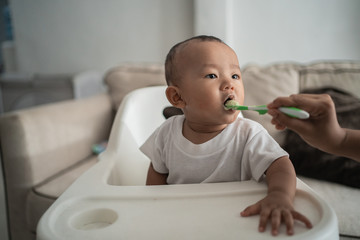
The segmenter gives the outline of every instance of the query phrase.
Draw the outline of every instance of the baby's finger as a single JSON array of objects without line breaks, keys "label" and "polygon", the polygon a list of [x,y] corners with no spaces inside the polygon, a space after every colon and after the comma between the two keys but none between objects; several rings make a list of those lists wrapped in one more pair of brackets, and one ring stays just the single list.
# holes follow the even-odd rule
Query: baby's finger
[{"label": "baby's finger", "polygon": [[240,213],[242,217],[246,217],[256,215],[260,213],[260,208],[261,210],[260,204],[256,203],[257,204],[254,204],[250,206],[249,206],[244,210]]},{"label": "baby's finger", "polygon": [[312,228],[312,224],[309,219],[300,213],[296,211],[292,211],[292,215],[294,219],[302,222],[306,225],[307,228]]},{"label": "baby's finger", "polygon": [[262,211],[260,215],[259,227],[259,231],[262,232],[264,232],[266,228],[267,223],[271,213],[271,211],[267,210],[266,211]]},{"label": "baby's finger", "polygon": [[293,228],[294,224],[294,220],[292,214],[288,211],[284,211],[283,213],[282,211],[282,216],[284,221],[287,228],[287,234],[289,235],[293,235],[294,231]]},{"label": "baby's finger", "polygon": [[274,236],[278,235],[278,231],[281,221],[281,211],[277,209],[276,209],[272,211],[271,215],[272,231],[272,235]]}]

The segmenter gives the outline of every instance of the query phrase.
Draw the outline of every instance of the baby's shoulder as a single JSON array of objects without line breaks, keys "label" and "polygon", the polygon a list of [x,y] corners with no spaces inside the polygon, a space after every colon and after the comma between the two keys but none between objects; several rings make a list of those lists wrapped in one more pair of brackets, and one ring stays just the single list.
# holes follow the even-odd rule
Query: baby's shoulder
[{"label": "baby's shoulder", "polygon": [[182,124],[184,120],[184,116],[182,115],[177,115],[172,117],[171,117],[167,119],[161,124],[159,128],[162,129],[167,130],[181,127],[182,129]]},{"label": "baby's shoulder", "polygon": [[267,136],[268,135],[268,131],[259,123],[250,119],[244,118],[238,118],[235,123],[234,127],[231,131],[237,132],[236,133],[236,135],[241,139],[251,139],[256,136],[259,137]]},{"label": "baby's shoulder", "polygon": [[169,118],[161,124],[155,132],[155,133],[157,136],[161,136],[162,138],[166,138],[173,134],[174,132],[181,131],[182,129],[183,116],[179,116],[174,116]]},{"label": "baby's shoulder", "polygon": [[259,123],[253,120],[247,118],[239,117],[236,121],[236,127],[242,129],[254,130],[259,131],[265,130],[265,128]]}]

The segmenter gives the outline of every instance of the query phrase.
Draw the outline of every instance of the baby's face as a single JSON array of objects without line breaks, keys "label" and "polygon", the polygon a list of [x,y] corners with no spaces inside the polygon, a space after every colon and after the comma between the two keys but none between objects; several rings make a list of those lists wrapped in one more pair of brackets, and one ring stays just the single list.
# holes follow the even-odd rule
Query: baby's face
[{"label": "baby's face", "polygon": [[178,54],[178,70],[180,78],[178,85],[181,92],[181,96],[185,103],[183,110],[187,119],[191,121],[199,121],[203,124],[228,124],[232,122],[237,118],[239,111],[229,110],[224,110],[224,104],[229,98],[235,100],[242,105],[244,100],[244,89],[239,65],[237,57],[234,51],[225,44],[217,42],[210,42],[192,41],[181,50]]}]

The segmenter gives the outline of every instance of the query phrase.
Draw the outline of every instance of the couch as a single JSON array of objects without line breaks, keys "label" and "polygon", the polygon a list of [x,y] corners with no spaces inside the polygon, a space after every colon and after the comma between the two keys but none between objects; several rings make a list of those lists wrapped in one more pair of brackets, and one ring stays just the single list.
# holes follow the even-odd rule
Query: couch
[{"label": "couch", "polygon": [[[92,148],[96,144],[107,140],[110,132],[115,113],[123,97],[133,89],[149,86],[165,84],[164,72],[162,64],[125,64],[109,70],[104,77],[104,82],[108,89],[106,93],[79,100],[72,100],[44,105],[5,114],[0,117],[0,133],[1,155],[6,191],[8,221],[11,239],[18,240],[36,239],[36,226],[41,216],[52,203],[84,172],[97,162],[97,157]],[[245,87],[245,105],[256,105],[268,103],[278,96],[284,96],[299,92],[308,88],[327,86],[333,86],[347,91],[360,98],[360,63],[351,61],[323,62],[303,64],[295,63],[278,63],[265,66],[250,64],[242,68],[242,75]],[[338,217],[341,236],[345,239],[351,236],[360,237],[360,211],[357,205],[360,201],[360,190],[335,183],[298,176],[332,205]],[[244,116],[260,122],[281,145],[285,144],[286,131],[277,131],[270,123],[270,115],[260,116],[255,112],[243,112]]]}]

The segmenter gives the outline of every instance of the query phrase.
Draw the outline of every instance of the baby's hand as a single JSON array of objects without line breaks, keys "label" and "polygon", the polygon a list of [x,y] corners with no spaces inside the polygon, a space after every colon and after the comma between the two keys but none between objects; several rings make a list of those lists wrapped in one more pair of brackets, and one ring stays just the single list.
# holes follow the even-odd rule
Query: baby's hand
[{"label": "baby's hand", "polygon": [[287,195],[281,192],[270,192],[265,198],[254,204],[248,207],[244,211],[240,212],[242,217],[246,217],[255,215],[260,214],[259,231],[264,233],[268,221],[271,222],[272,230],[272,235],[274,236],[278,235],[278,230],[281,222],[284,222],[287,228],[287,234],[292,236],[294,232],[293,227],[294,223],[294,219],[303,222],[308,228],[312,228],[312,224],[305,216],[294,210],[293,206],[292,201]]}]

